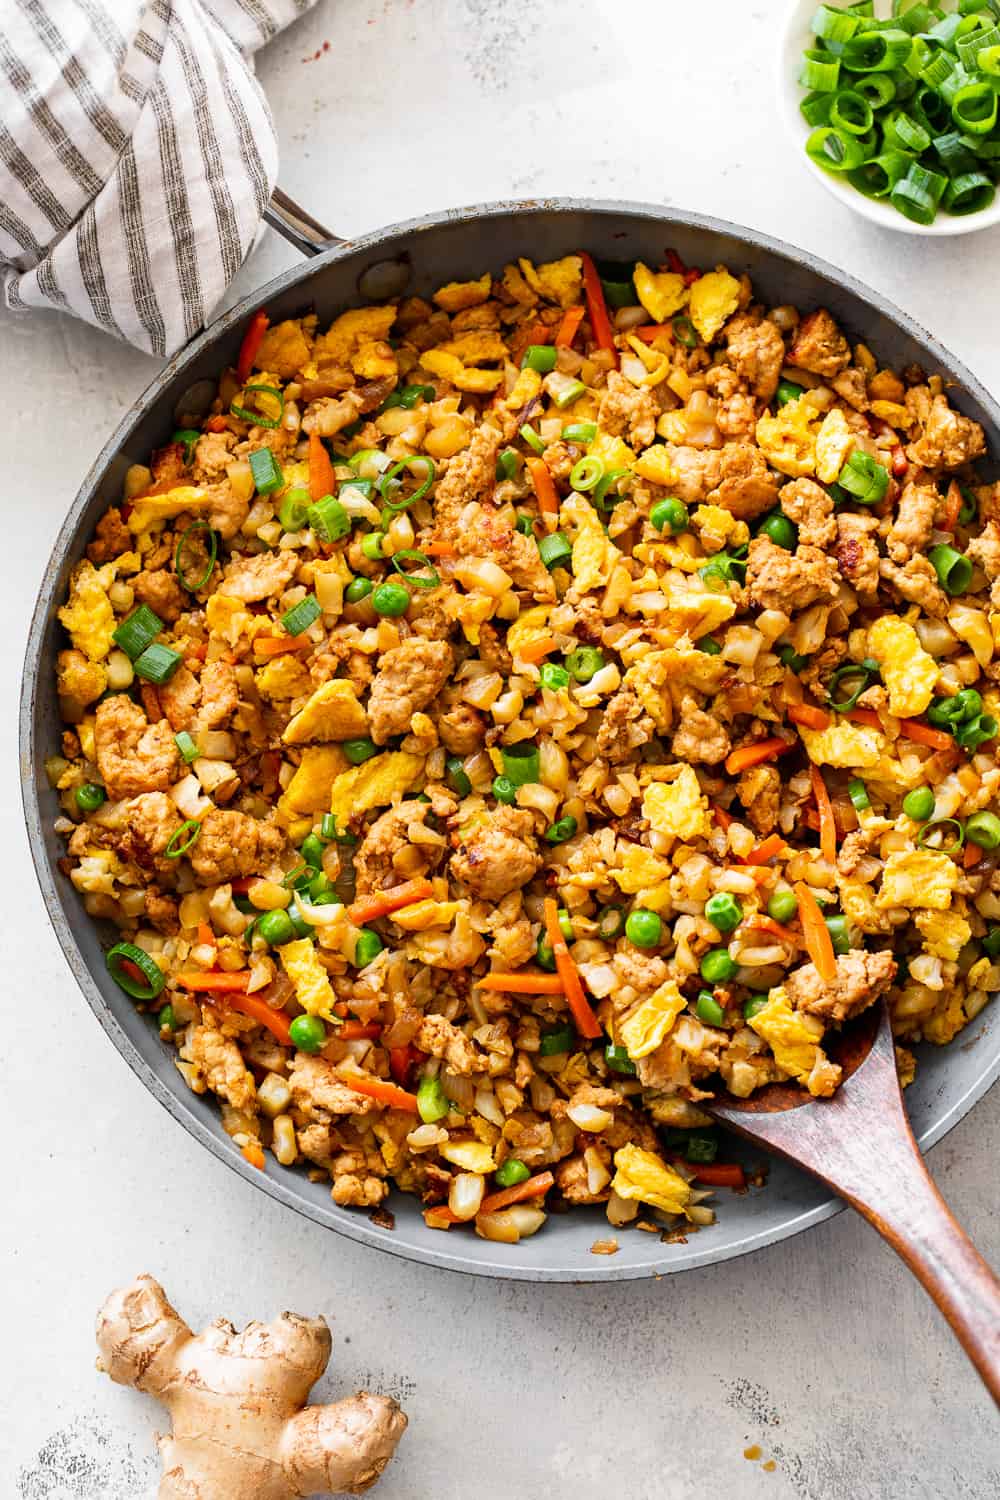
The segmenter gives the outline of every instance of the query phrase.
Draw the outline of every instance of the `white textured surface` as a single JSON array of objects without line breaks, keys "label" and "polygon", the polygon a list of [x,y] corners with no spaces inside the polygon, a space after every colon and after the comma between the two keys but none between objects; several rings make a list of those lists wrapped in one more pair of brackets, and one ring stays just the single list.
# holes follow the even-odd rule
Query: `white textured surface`
[{"label": "white textured surface", "polygon": [[[288,1306],[329,1316],[336,1337],[332,1373],[320,1393],[368,1385],[400,1396],[412,1418],[399,1458],[377,1492],[386,1500],[509,1500],[546,1494],[554,1500],[675,1500],[711,1490],[743,1500],[983,1500],[1000,1492],[993,1409],[928,1301],[872,1233],[846,1215],[797,1240],[720,1268],[610,1289],[491,1284],[405,1264],[328,1235],[257,1195],[202,1152],[158,1108],[106,1043],[75,988],[48,928],[30,869],[14,787],[14,707],[23,637],[35,586],[65,508],[105,434],[153,373],[154,362],[57,317],[0,321],[0,430],[6,518],[2,733],[9,779],[2,805],[5,1016],[0,1126],[6,1170],[0,1224],[5,1353],[0,1384],[0,1495],[16,1500],[150,1500],[155,1493],[154,1405],[98,1379],[93,1370],[92,1316],[107,1290],[145,1268],[159,1275],[193,1323],[224,1313],[238,1323]],[[342,0],[322,5],[261,59],[260,72],[279,116],[286,188],[343,233],[442,207],[512,195],[573,193],[671,202],[764,228],[849,267],[933,328],[987,383],[1000,384],[1000,353],[992,333],[997,234],[934,246],[887,235],[844,212],[789,155],[769,81],[778,5],[730,0],[692,7],[645,0]],[[1000,1260],[995,1194],[1000,1098],[995,1092],[931,1156],[940,1186],[987,1256]],[[240,295],[292,260],[291,251],[269,236],[238,281]],[[750,1442],[778,1461],[772,1474],[741,1456]]]}]

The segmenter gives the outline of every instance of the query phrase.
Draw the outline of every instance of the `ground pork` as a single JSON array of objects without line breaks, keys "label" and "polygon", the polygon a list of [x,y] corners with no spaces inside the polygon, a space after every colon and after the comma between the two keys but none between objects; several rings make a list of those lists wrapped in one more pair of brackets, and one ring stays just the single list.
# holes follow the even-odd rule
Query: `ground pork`
[{"label": "ground pork", "polygon": [[121,510],[116,507],[110,507],[97,523],[95,538],[87,547],[87,556],[94,565],[99,567],[114,559],[132,547],[132,537],[122,518]]},{"label": "ground pork", "polygon": [[862,371],[856,368],[848,368],[835,377],[831,383],[833,389],[845,402],[858,412],[866,411],[869,404],[869,397],[865,377]]},{"label": "ground pork", "polygon": [[616,974],[617,984],[612,994],[616,1011],[628,1009],[638,996],[647,996],[655,991],[669,977],[669,971],[663,959],[656,955],[642,952],[630,946],[616,952],[612,960],[612,966]]},{"label": "ground pork", "polygon": [[132,581],[136,601],[149,607],[163,621],[173,624],[188,607],[188,597],[182,589],[174,572],[165,568],[140,572]]},{"label": "ground pork", "polygon": [[249,501],[240,497],[227,480],[224,479],[208,487],[210,503],[207,518],[210,526],[225,540],[232,540],[240,530],[249,512]]},{"label": "ground pork", "polygon": [[879,552],[872,535],[878,528],[878,518],[845,511],[836,517],[837,537],[833,550],[841,575],[857,594],[862,603],[875,602],[879,579]]},{"label": "ground pork", "polygon": [[172,864],[176,869],[176,861],[162,861],[167,846],[182,824],[182,819],[173,801],[164,791],[142,793],[124,804],[125,829],[119,847],[120,855],[146,871],[165,866],[168,872]]},{"label": "ground pork", "polygon": [[794,1008],[827,1020],[841,1022],[860,1013],[875,1001],[891,984],[897,971],[897,964],[889,951],[870,952],[853,950],[836,958],[837,975],[829,984],[823,980],[812,963],[806,964],[787,977],[784,987]]},{"label": "ground pork", "polygon": [[940,502],[938,492],[933,486],[910,483],[903,488],[899,501],[897,511],[887,536],[887,549],[894,562],[902,564],[908,561],[910,557],[924,551],[933,529],[934,514]]},{"label": "ground pork", "polygon": [[737,783],[737,795],[753,828],[760,834],[767,835],[774,831],[777,826],[781,795],[781,775],[775,767],[762,765],[748,769],[741,774]]},{"label": "ground pork", "polygon": [[851,358],[849,345],[829,312],[824,309],[819,309],[802,320],[787,355],[787,363],[831,380],[848,367]]},{"label": "ground pork", "polygon": [[496,482],[496,458],[502,439],[499,429],[483,424],[476,429],[467,448],[451,459],[436,488],[434,500],[435,529],[441,541],[454,543],[462,510],[471,501],[481,501],[492,495]]},{"label": "ground pork", "polygon": [[922,555],[912,557],[904,566],[898,566],[889,559],[881,559],[879,566],[879,575],[890,584],[903,599],[918,604],[927,614],[940,619],[947,615],[949,604],[948,598],[938,583],[936,572],[928,559]]},{"label": "ground pork", "polygon": [[491,622],[487,621],[481,624],[478,654],[487,667],[505,676],[509,675],[512,669],[512,658],[502,634]]},{"label": "ground pork", "polygon": [[665,446],[674,476],[670,492],[687,505],[694,505],[705,499],[711,489],[719,484],[721,475],[720,451],[711,449],[698,449],[683,445],[667,444]]},{"label": "ground pork", "polygon": [[[590,1192],[588,1166],[582,1155],[571,1157],[560,1163],[555,1172],[556,1184],[559,1191],[567,1202],[578,1205],[596,1204],[607,1201],[610,1195],[610,1184],[596,1192]],[[606,1165],[610,1162],[610,1152],[605,1145],[601,1153]]]},{"label": "ground pork", "polygon": [[731,744],[728,733],[713,715],[699,708],[696,699],[686,694],[681,701],[679,725],[673,737],[671,748],[673,755],[678,761],[714,765],[721,763],[730,752]]},{"label": "ground pork", "polygon": [[230,663],[220,659],[207,663],[203,668],[200,681],[201,703],[198,715],[199,727],[203,729],[216,729],[228,722],[238,705],[238,693],[235,669]]},{"label": "ground pork", "polygon": [[410,731],[413,715],[433,702],[451,674],[454,663],[453,650],[447,642],[410,638],[383,654],[372,687],[367,709],[372,739],[379,746],[395,735],[405,734]]},{"label": "ground pork", "polygon": [[418,1050],[445,1061],[449,1068],[462,1077],[485,1071],[488,1065],[488,1058],[476,1048],[463,1031],[439,1015],[429,1015],[424,1018],[414,1040],[414,1044]]},{"label": "ground pork", "polygon": [[293,1103],[310,1120],[329,1121],[331,1117],[368,1114],[379,1107],[375,1101],[350,1089],[341,1079],[332,1065],[321,1057],[296,1052],[288,1077]]},{"label": "ground pork", "polygon": [[[407,850],[406,878],[425,874],[441,857],[443,847],[425,843],[411,844],[410,829],[423,826],[430,804],[409,799],[382,814],[371,826],[353,854],[357,896],[367,895],[385,888],[399,879],[395,864],[396,856]],[[413,861],[414,854],[420,854],[419,869]]]},{"label": "ground pork", "polygon": [[341,1206],[374,1207],[382,1203],[389,1193],[389,1186],[383,1177],[376,1175],[372,1168],[378,1167],[385,1173],[384,1163],[378,1151],[365,1152],[358,1149],[338,1153],[331,1162],[332,1183],[331,1194],[334,1202]]},{"label": "ground pork", "polygon": [[189,668],[182,663],[167,682],[159,686],[157,693],[160,707],[175,733],[190,728],[201,694],[199,682]]},{"label": "ground pork", "polygon": [[599,404],[598,423],[602,430],[614,436],[626,435],[630,444],[640,450],[650,446],[655,441],[658,410],[651,393],[647,388],[635,387],[617,371],[613,370],[608,373],[606,385]]},{"label": "ground pork", "polygon": [[248,602],[260,602],[280,593],[290,582],[297,570],[299,559],[293,550],[236,556],[226,567],[219,590],[221,594]]},{"label": "ground pork", "polygon": [[97,764],[109,798],[114,801],[153,791],[162,791],[169,787],[179,774],[181,762],[170,725],[165,719],[151,725],[142,709],[124,694],[117,694],[98,703],[95,716],[95,740]]},{"label": "ground pork", "polygon": [[228,466],[234,462],[234,449],[236,440],[232,431],[205,432],[199,438],[194,448],[193,455],[192,476],[198,484],[214,484],[225,477]]},{"label": "ground pork", "polygon": [[780,491],[779,500],[782,511],[799,529],[799,542],[822,548],[828,548],[837,535],[833,501],[828,492],[817,483],[807,478],[799,478],[785,484]]},{"label": "ground pork", "polygon": [[213,809],[202,819],[202,831],[189,856],[196,878],[203,884],[216,884],[239,877],[263,873],[285,846],[285,837],[279,828],[237,811]]},{"label": "ground pork", "polygon": [[226,1038],[218,1029],[210,1024],[194,1024],[186,1035],[182,1056],[196,1068],[198,1074],[210,1090],[224,1099],[236,1109],[253,1108],[256,1096],[253,1075],[247,1068],[239,1048],[235,1042]]},{"label": "ground pork", "polygon": [[302,429],[309,434],[317,434],[321,437],[332,437],[355,421],[363,413],[364,399],[358,390],[349,390],[340,399],[324,396],[309,402],[302,419]]},{"label": "ground pork", "polygon": [[451,873],[484,900],[498,900],[529,881],[541,865],[541,857],[535,850],[533,840],[533,818],[529,811],[501,805],[489,813],[470,830],[450,862]]},{"label": "ground pork", "polygon": [[776,545],[766,536],[758,536],[751,541],[748,556],[747,584],[751,600],[762,608],[778,610],[793,614],[817,602],[830,602],[836,597],[838,577],[835,564],[826,553],[810,545],[800,545],[794,553]]},{"label": "ground pork", "polygon": [[784,341],[775,324],[767,320],[758,320],[745,314],[732,318],[725,328],[729,362],[740,377],[747,382],[755,396],[765,403],[770,401],[776,391],[781,369],[786,357]]},{"label": "ground pork", "polygon": [[557,483],[568,484],[571,472],[582,450],[560,440],[546,446],[542,455],[552,477]]},{"label": "ground pork", "polygon": [[476,751],[483,743],[486,730],[485,722],[479,712],[466,704],[459,704],[437,715],[436,726],[442,743],[448,751],[464,757]]},{"label": "ground pork", "polygon": [[942,393],[932,397],[927,387],[920,386],[907,391],[906,407],[920,434],[905,451],[910,462],[929,468],[957,469],[983,455],[986,451],[985,432],[980,424],[962,415],[949,406],[947,399]]},{"label": "ground pork", "polygon": [[727,443],[718,454],[719,471],[716,485],[706,494],[708,503],[721,506],[739,518],[749,520],[770,509],[777,503],[778,493],[777,482],[770,473],[763,455],[758,447],[749,443]]},{"label": "ground pork", "polygon": [[644,744],[650,742],[656,727],[631,688],[622,688],[610,698],[603,713],[596,743],[597,753],[612,764],[617,764],[629,758]]},{"label": "ground pork", "polygon": [[754,436],[757,418],[757,409],[752,396],[739,392],[720,403],[716,416],[716,424],[723,437],[748,440]]},{"label": "ground pork", "polygon": [[155,929],[165,935],[176,935],[180,929],[178,907],[176,899],[160,891],[154,886],[147,886],[145,890],[145,918]]}]

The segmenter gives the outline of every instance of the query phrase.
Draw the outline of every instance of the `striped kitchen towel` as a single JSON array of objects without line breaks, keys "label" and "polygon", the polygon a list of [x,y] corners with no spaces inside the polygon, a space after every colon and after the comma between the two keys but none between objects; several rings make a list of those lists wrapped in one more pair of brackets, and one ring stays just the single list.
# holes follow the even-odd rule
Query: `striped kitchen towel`
[{"label": "striped kitchen towel", "polygon": [[252,70],[252,53],[313,4],[315,0],[0,0],[0,291],[10,309],[57,308],[71,313],[155,355],[167,356],[186,342],[208,319],[253,243],[276,177],[278,150],[271,114]]}]

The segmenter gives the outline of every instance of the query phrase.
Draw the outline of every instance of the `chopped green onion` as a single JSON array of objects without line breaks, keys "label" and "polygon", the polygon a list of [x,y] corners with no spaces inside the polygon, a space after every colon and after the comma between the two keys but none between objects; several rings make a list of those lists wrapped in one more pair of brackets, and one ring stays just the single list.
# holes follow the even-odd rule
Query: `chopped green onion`
[{"label": "chopped green onion", "polygon": [[281,617],[281,623],[290,636],[297,636],[310,627],[322,615],[322,610],[315,595],[310,593]]},{"label": "chopped green onion", "polygon": [[534,537],[535,523],[531,516],[526,513],[519,513],[515,525],[515,529],[519,534],[529,537]]},{"label": "chopped green onion", "polygon": [[388,455],[378,449],[363,449],[351,456],[347,461],[349,465],[361,478],[374,481],[390,467],[392,462]]},{"label": "chopped green onion", "polygon": [[859,167],[865,159],[865,148],[852,136],[831,126],[819,126],[809,134],[806,143],[806,153],[814,163],[829,172],[846,173]]},{"label": "chopped green onion", "polygon": [[521,741],[512,745],[500,747],[504,773],[514,787],[537,783],[540,775],[540,753],[537,745],[531,741]]},{"label": "chopped green onion", "polygon": [[978,170],[978,161],[966,142],[966,138],[956,130],[935,136],[932,143],[936,153],[946,171],[953,178],[960,175]]},{"label": "chopped green onion", "polygon": [[385,534],[380,531],[365,534],[361,540],[361,547],[362,555],[370,561],[377,561],[384,556],[382,545]]},{"label": "chopped green onion", "polygon": [[542,455],[546,445],[538,433],[529,424],[524,424],[519,429],[519,435],[525,443],[537,453]]},{"label": "chopped green onion", "polygon": [[844,42],[858,31],[859,18],[847,11],[821,4],[811,19],[810,26],[815,35],[825,41]]},{"label": "chopped green onion", "polygon": [[345,757],[351,765],[359,765],[370,759],[379,753],[379,748],[370,737],[358,737],[341,742],[340,747]]},{"label": "chopped green onion", "polygon": [[973,566],[971,560],[951,546],[945,544],[932,547],[927,555],[934,568],[942,588],[950,595],[955,596],[966,592],[971,582],[973,574]]},{"label": "chopped green onion", "polygon": [[336,815],[331,812],[323,813],[320,825],[320,837],[327,842],[334,841],[337,837],[337,824]]},{"label": "chopped green onion", "polygon": [[577,818],[568,814],[558,820],[547,829],[544,836],[548,842],[555,844],[567,841],[576,834],[578,827]]},{"label": "chopped green onion", "polygon": [[557,361],[558,352],[554,345],[529,345],[525,351],[521,361],[521,369],[530,369],[545,375],[554,369]]},{"label": "chopped green onion", "polygon": [[855,188],[867,196],[877,198],[888,197],[897,183],[906,175],[913,160],[912,156],[899,152],[890,151],[874,157],[847,175],[848,179]]},{"label": "chopped green onion", "polygon": [[[156,998],[162,991],[166,982],[164,974],[151,956],[134,944],[127,942],[119,942],[106,953],[106,964],[109,972],[120,988],[132,998],[145,1001]],[[126,963],[138,969],[142,977],[137,979],[124,968]]]},{"label": "chopped green onion", "polygon": [[962,502],[959,513],[958,520],[959,524],[967,526],[976,520],[978,513],[978,501],[973,491],[965,486],[960,486],[962,497]]},{"label": "chopped green onion", "polygon": [[159,618],[147,605],[143,604],[114,630],[113,637],[116,643],[130,658],[133,662],[146,650],[163,628],[163,623]]},{"label": "chopped green onion", "polygon": [[182,730],[174,736],[177,748],[184,762],[188,764],[192,763],[200,756],[200,752],[194,739],[187,730]]},{"label": "chopped green onion", "polygon": [[[244,387],[239,402],[234,399],[230,407],[231,414],[244,421],[263,429],[277,429],[284,412],[284,397],[279,389],[261,384],[252,384]],[[255,398],[253,403],[247,402],[250,395]]]},{"label": "chopped green onion", "polygon": [[498,455],[496,462],[495,474],[498,481],[510,481],[516,476],[520,460],[518,453],[512,448],[508,448]]},{"label": "chopped green onion", "polygon": [[136,675],[156,685],[162,685],[170,679],[183,660],[181,654],[160,643],[153,643],[134,661],[134,670]]},{"label": "chopped green onion", "polygon": [[547,1029],[542,1032],[539,1041],[539,1055],[543,1057],[558,1056],[569,1052],[575,1044],[576,1036],[575,1028],[567,1022]]},{"label": "chopped green onion", "polygon": [[629,473],[628,469],[614,469],[605,473],[591,493],[592,504],[599,509],[610,510],[620,497],[620,492],[615,489],[611,504],[605,504],[606,498],[614,486]]},{"label": "chopped green onion", "polygon": [[[556,407],[561,410],[575,403],[580,397],[586,393],[586,387],[582,381],[565,376],[565,384],[560,384],[559,388],[550,390]],[[552,382],[564,379],[556,373],[552,377]]]},{"label": "chopped green onion", "polygon": [[973,171],[955,176],[948,184],[942,202],[946,211],[956,215],[965,215],[979,212],[989,207],[993,202],[996,195],[996,189],[991,178],[979,171]]},{"label": "chopped green onion", "polygon": [[986,850],[993,850],[1000,846],[1000,819],[994,813],[983,811],[975,814],[967,820],[965,830],[968,841]]},{"label": "chopped green onion", "polygon": [[951,104],[952,117],[959,129],[974,135],[987,135],[997,122],[998,108],[997,94],[989,82],[981,81],[968,84],[958,90]]},{"label": "chopped green onion", "polygon": [[542,538],[538,544],[539,554],[546,568],[551,571],[557,567],[566,567],[572,559],[572,546],[564,534],[557,531]]},{"label": "chopped green onion", "polygon": [[714,997],[710,991],[704,990],[698,994],[696,1005],[696,1015],[705,1024],[716,1027],[724,1026],[725,1016],[723,1008]]},{"label": "chopped green onion", "polygon": [[581,458],[573,467],[570,474],[570,484],[575,490],[585,492],[593,488],[605,474],[605,466],[603,460],[596,456],[591,455]]},{"label": "chopped green onion", "polygon": [[874,112],[871,105],[860,93],[853,89],[841,89],[832,97],[829,122],[836,129],[858,136],[864,135],[874,124]]},{"label": "chopped green onion", "polygon": [[[436,476],[436,465],[428,455],[416,455],[393,464],[378,480],[377,488],[388,510],[398,513],[407,509],[427,494]],[[416,463],[425,466],[426,476],[416,489],[401,500],[392,499],[390,492],[399,488],[402,482],[397,476],[403,471],[410,472],[410,466]]]},{"label": "chopped green onion", "polygon": [[900,108],[889,113],[882,122],[884,145],[890,149],[913,153],[918,155],[928,149],[931,139],[929,132],[916,120]]},{"label": "chopped green onion", "polygon": [[803,63],[798,76],[798,82],[806,89],[814,92],[831,93],[837,89],[840,75],[840,61],[829,54],[815,49],[805,50]]},{"label": "chopped green onion", "polygon": [[338,498],[344,495],[345,491],[353,492],[346,498],[353,499],[358,497],[371,500],[375,487],[375,483],[371,478],[353,477],[341,482],[338,489]]},{"label": "chopped green onion", "polygon": [[574,681],[582,684],[590,681],[593,677],[605,664],[603,656],[599,649],[589,646],[575,648],[565,658],[566,668]]},{"label": "chopped green onion", "polygon": [[706,1132],[700,1132],[690,1131],[685,1151],[685,1157],[688,1162],[695,1164],[708,1164],[715,1160],[718,1150],[718,1139]]},{"label": "chopped green onion", "polygon": [[[439,586],[441,581],[439,573],[424,553],[417,549],[402,549],[393,554],[391,561],[394,570],[409,582],[422,589],[433,589]],[[412,573],[405,570],[404,563],[415,563],[421,567],[426,568],[427,572]]]},{"label": "chopped green onion", "polygon": [[622,908],[615,906],[605,906],[600,912],[597,919],[597,934],[603,941],[612,941],[624,933],[626,918]]},{"label": "chopped green onion", "polygon": [[695,648],[707,655],[713,656],[720,655],[722,650],[721,646],[715,639],[710,636],[705,636],[695,642]]},{"label": "chopped green onion", "polygon": [[284,531],[294,533],[304,528],[307,523],[311,500],[308,490],[301,488],[291,488],[286,491],[279,503],[278,518]]},{"label": "chopped green onion", "polygon": [[265,495],[272,493],[284,485],[284,477],[271,448],[264,447],[253,451],[249,456],[249,464],[258,494]]},{"label": "chopped green onion", "polygon": [[981,944],[984,951],[992,957],[997,957],[1000,953],[1000,925],[990,929],[983,938]]},{"label": "chopped green onion", "polygon": [[164,851],[165,857],[173,859],[179,858],[188,852],[198,840],[202,831],[202,825],[200,820],[191,818],[181,824],[169,841]]},{"label": "chopped green onion", "polygon": [[852,91],[861,96],[873,109],[883,108],[897,97],[897,85],[893,78],[885,74],[869,74],[856,79],[852,85]]},{"label": "chopped green onion", "polygon": [[191,465],[194,449],[201,436],[200,431],[193,429],[182,429],[174,432],[171,441],[182,444],[185,450],[184,457],[185,465]]},{"label": "chopped green onion", "polygon": [[744,1018],[748,1021],[758,1014],[769,1004],[769,996],[765,994],[758,994],[750,997],[744,1004],[743,1009]]},{"label": "chopped green onion", "polygon": [[998,732],[998,721],[991,715],[981,714],[968,722],[960,725],[953,731],[958,745],[972,753],[982,745],[994,739]]},{"label": "chopped green onion", "polygon": [[[964,841],[964,830],[960,822],[953,818],[943,818],[927,822],[921,830],[916,840],[918,847],[925,848],[930,847],[941,853],[953,854],[962,848]],[[952,828],[957,831],[951,835],[952,842],[943,848],[936,844],[931,845],[930,840],[943,834],[944,830]]]},{"label": "chopped green onion", "polygon": [[628,307],[637,305],[637,295],[632,281],[614,281],[601,278],[601,285],[607,305],[614,308]]},{"label": "chopped green onion", "polygon": [[460,797],[465,797],[469,795],[472,789],[472,784],[460,757],[453,755],[447,758],[445,765],[446,774],[445,779],[448,786]]},{"label": "chopped green onion", "polygon": [[331,495],[327,495],[308,507],[307,515],[308,524],[319,539],[330,544],[350,534],[352,524],[350,516],[339,499]]},{"label": "chopped green onion", "polygon": [[308,885],[314,875],[313,868],[303,859],[283,876],[281,884],[284,889],[291,890],[296,890]]},{"label": "chopped green onion", "polygon": [[848,783],[848,793],[853,806],[858,813],[871,809],[871,801],[864,783],[860,778],[853,778]]},{"label": "chopped green onion", "polygon": [[627,1049],[618,1045],[609,1043],[605,1045],[604,1055],[606,1063],[610,1071],[628,1076],[633,1076],[637,1073],[636,1065],[629,1056]]},{"label": "chopped green onion", "polygon": [[907,175],[896,184],[890,196],[890,201],[898,210],[913,221],[923,225],[932,223],[946,187],[948,178],[923,167],[917,162],[912,162],[908,170]]},{"label": "chopped green onion", "polygon": [[800,110],[807,123],[813,128],[830,124],[833,102],[835,95],[828,92],[813,92],[804,96],[800,103]]},{"label": "chopped green onion", "polygon": [[596,438],[597,432],[597,424],[593,422],[578,422],[564,425],[561,436],[566,443],[582,444],[588,444]]},{"label": "chopped green onion", "polygon": [[[838,668],[831,677],[828,690],[827,703],[835,712],[848,713],[857,705],[858,700],[869,684],[871,678],[878,674],[878,664],[871,659],[866,659],[862,662],[849,662]],[[848,697],[841,701],[835,701],[835,691],[838,685],[846,680],[849,684],[857,680],[857,687],[847,687]]]},{"label": "chopped green onion", "polygon": [[382,404],[380,411],[398,408],[412,410],[421,400],[434,401],[436,394],[434,387],[425,385],[407,385],[391,393]]},{"label": "chopped green onion", "polygon": [[913,46],[913,40],[904,29],[888,28],[882,30],[861,32],[845,40],[842,58],[843,67],[851,71],[868,73],[873,72],[892,73],[906,64]]},{"label": "chopped green onion", "polygon": [[874,505],[880,503],[887,491],[889,482],[889,471],[868,454],[860,449],[854,452],[843,467],[839,476],[838,483],[863,505]]},{"label": "chopped green onion", "polygon": [[[210,578],[216,562],[218,549],[218,537],[207,521],[198,520],[191,523],[185,530],[178,541],[174,556],[175,571],[180,583],[187,591],[196,593],[204,587]],[[202,531],[207,534],[207,558],[204,569],[193,582],[184,571],[182,560],[184,549],[191,535]]]},{"label": "chopped green onion", "polygon": [[699,340],[692,320],[686,314],[673,318],[671,325],[674,337],[684,348],[693,349],[697,347]]}]

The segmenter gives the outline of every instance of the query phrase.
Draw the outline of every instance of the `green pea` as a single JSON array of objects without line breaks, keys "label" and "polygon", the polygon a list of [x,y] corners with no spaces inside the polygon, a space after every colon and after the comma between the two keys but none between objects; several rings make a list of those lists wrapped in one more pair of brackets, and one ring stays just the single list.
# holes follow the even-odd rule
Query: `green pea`
[{"label": "green pea", "polygon": [[845,954],[850,952],[852,946],[847,918],[841,914],[833,914],[825,917],[824,921],[831,938],[835,954]]},{"label": "green pea", "polygon": [[1000,846],[1000,818],[987,810],[973,815],[966,823],[966,838],[972,843],[986,850],[992,850]]},{"label": "green pea", "polygon": [[654,528],[661,532],[667,529],[674,533],[678,533],[686,529],[689,523],[689,515],[686,506],[679,500],[673,497],[667,497],[655,503],[650,513],[650,521]]},{"label": "green pea", "polygon": [[172,1032],[176,1029],[176,1019],[174,1010],[172,1005],[168,1003],[163,1006],[159,1012],[157,1018],[157,1023],[160,1030],[168,1030]]},{"label": "green pea", "polygon": [[732,931],[742,919],[743,913],[739,902],[728,892],[713,894],[705,904],[705,918],[722,933]]},{"label": "green pea", "polygon": [[356,967],[363,968],[372,962],[383,950],[384,945],[377,932],[367,927],[361,929],[356,943],[354,961]]},{"label": "green pea", "polygon": [[766,1007],[769,1002],[769,996],[764,994],[759,994],[750,997],[745,1003],[743,1007],[743,1012],[744,1018],[748,1021],[755,1016]]},{"label": "green pea", "polygon": [[696,1004],[696,1014],[700,1020],[709,1025],[719,1027],[724,1026],[725,1016],[723,1008],[716,1000],[710,991],[704,990],[699,993]]},{"label": "green pea", "polygon": [[605,665],[601,651],[594,647],[586,646],[573,650],[566,658],[566,668],[573,679],[580,683],[587,683]]},{"label": "green pea", "polygon": [[925,821],[933,815],[935,804],[935,794],[929,786],[922,786],[912,790],[904,797],[902,805],[903,812],[909,817],[916,821]]},{"label": "green pea", "polygon": [[568,1023],[544,1030],[540,1036],[539,1056],[552,1056],[561,1055],[572,1050],[576,1039],[575,1029]]},{"label": "green pea", "polygon": [[775,892],[767,902],[767,913],[774,921],[785,924],[793,920],[798,912],[798,898],[792,890],[781,890]]},{"label": "green pea", "polygon": [[75,797],[77,804],[81,811],[87,813],[96,811],[106,800],[106,793],[103,787],[94,783],[84,783],[76,789]]},{"label": "green pea", "polygon": [[309,1014],[297,1016],[292,1022],[289,1029],[291,1041],[300,1051],[315,1054],[325,1045],[327,1037],[325,1025],[320,1018]]},{"label": "green pea", "polygon": [[470,778],[466,772],[462,760],[457,756],[449,756],[446,761],[446,783],[460,797],[468,796],[472,789]]},{"label": "green pea", "polygon": [[257,920],[257,932],[270,946],[281,946],[293,940],[296,934],[292,918],[286,910],[278,909],[262,913]]},{"label": "green pea", "polygon": [[500,1188],[507,1188],[515,1186],[528,1179],[531,1175],[530,1170],[524,1163],[514,1157],[510,1157],[502,1163],[495,1173],[495,1181]]},{"label": "green pea", "polygon": [[789,380],[781,380],[777,388],[777,405],[781,407],[800,398],[804,393],[804,388]]},{"label": "green pea", "polygon": [[625,926],[626,936],[636,946],[642,948],[653,948],[660,942],[662,933],[662,920],[657,913],[646,909],[638,908],[629,913]]},{"label": "green pea", "polygon": [[727,983],[734,978],[738,971],[739,966],[730,956],[726,948],[718,948],[707,951],[700,962],[700,976],[709,984]]},{"label": "green pea", "polygon": [[636,1073],[636,1067],[629,1055],[626,1048],[609,1043],[605,1048],[604,1057],[610,1071],[633,1077]]},{"label": "green pea", "polygon": [[424,1076],[420,1081],[417,1092],[417,1102],[418,1112],[424,1123],[434,1123],[448,1114],[451,1107],[438,1076]]},{"label": "green pea", "polygon": [[568,686],[570,679],[569,672],[563,667],[557,664],[546,662],[540,668],[540,679],[542,686],[551,691],[558,691]]},{"label": "green pea", "polygon": [[351,765],[357,765],[361,764],[379,753],[379,749],[369,737],[363,737],[342,742],[340,748]]},{"label": "green pea", "polygon": [[766,536],[776,545],[790,551],[794,550],[797,544],[798,532],[794,524],[779,510],[774,510],[760,523],[757,534]]},{"label": "green pea", "polygon": [[498,801],[507,805],[512,805],[516,802],[517,788],[511,780],[505,775],[498,775],[493,782],[493,792]]},{"label": "green pea", "polygon": [[300,855],[310,866],[317,868],[321,866],[325,848],[323,841],[314,832],[307,835],[299,849]]},{"label": "green pea", "polygon": [[558,820],[546,830],[545,835],[546,840],[554,844],[564,842],[576,835],[578,824],[575,817],[567,814]]},{"label": "green pea", "polygon": [[359,603],[371,594],[374,586],[371,580],[365,577],[356,576],[346,588],[344,596],[346,603],[351,604]]},{"label": "green pea", "polygon": [[389,617],[396,617],[404,615],[409,607],[410,595],[405,586],[392,581],[388,581],[379,585],[373,592],[371,598],[373,608],[378,615]]}]

